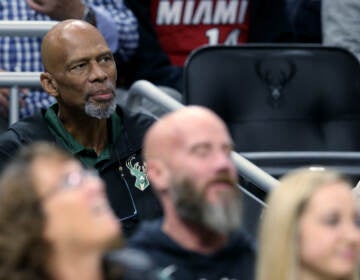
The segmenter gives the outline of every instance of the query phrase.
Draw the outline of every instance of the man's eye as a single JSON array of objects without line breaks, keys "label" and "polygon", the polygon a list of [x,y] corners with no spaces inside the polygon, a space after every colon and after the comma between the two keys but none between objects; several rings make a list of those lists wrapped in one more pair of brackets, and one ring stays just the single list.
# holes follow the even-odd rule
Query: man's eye
[{"label": "man's eye", "polygon": [[223,150],[225,154],[226,154],[230,156],[232,151],[233,151],[233,147],[231,146],[226,146]]},{"label": "man's eye", "polygon": [[86,65],[85,63],[81,63],[81,64],[74,65],[71,69],[73,71],[78,71],[84,69]]},{"label": "man's eye", "polygon": [[193,153],[198,156],[203,157],[207,156],[208,155],[210,151],[209,148],[205,147],[197,147],[197,148],[193,150]]},{"label": "man's eye", "polygon": [[107,56],[105,56],[100,59],[100,62],[105,62],[103,63],[112,62],[113,61],[113,57],[109,55]]}]

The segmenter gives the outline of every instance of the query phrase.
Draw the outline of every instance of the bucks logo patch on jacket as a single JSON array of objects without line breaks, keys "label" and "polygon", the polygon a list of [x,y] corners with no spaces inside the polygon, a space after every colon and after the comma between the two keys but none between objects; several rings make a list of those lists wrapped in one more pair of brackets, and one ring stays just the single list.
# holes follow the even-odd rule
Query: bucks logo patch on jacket
[{"label": "bucks logo patch on jacket", "polygon": [[131,175],[135,177],[136,179],[135,183],[135,187],[142,191],[144,191],[150,184],[147,177],[146,172],[146,164],[144,163],[140,163],[138,160],[137,162],[135,156],[130,157],[126,162],[126,166],[129,170]]}]

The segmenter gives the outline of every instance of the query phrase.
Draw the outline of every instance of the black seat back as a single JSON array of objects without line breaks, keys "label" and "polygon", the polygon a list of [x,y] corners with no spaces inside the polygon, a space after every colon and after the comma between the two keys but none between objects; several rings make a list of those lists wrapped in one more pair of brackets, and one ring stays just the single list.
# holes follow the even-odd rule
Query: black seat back
[{"label": "black seat back", "polygon": [[332,47],[297,45],[245,45],[241,46],[215,46],[201,48],[192,53],[185,66],[185,89],[184,98],[185,104],[197,104],[209,107],[221,116],[228,125],[236,145],[236,150],[240,152],[269,151],[360,151],[360,64],[351,53],[343,49]]}]

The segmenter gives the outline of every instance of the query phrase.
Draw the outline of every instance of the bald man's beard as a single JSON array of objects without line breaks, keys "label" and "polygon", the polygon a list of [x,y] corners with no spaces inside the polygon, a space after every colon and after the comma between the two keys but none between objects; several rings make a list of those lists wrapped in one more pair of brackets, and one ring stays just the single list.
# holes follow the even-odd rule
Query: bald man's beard
[{"label": "bald man's beard", "polygon": [[106,82],[107,89],[111,89],[114,94],[114,98],[110,101],[98,102],[95,103],[90,101],[90,94],[86,94],[85,97],[85,113],[89,116],[100,119],[108,118],[114,113],[116,109],[115,90],[114,86],[109,82]]},{"label": "bald man's beard", "polygon": [[184,221],[219,234],[227,235],[239,229],[241,222],[242,207],[241,206],[241,194],[235,183],[234,184],[233,191],[226,191],[219,194],[220,198],[215,202],[208,202],[206,198],[206,187],[202,192],[197,191],[193,182],[187,178],[179,181],[174,180],[171,187],[170,194],[174,202],[175,208],[180,218]]}]

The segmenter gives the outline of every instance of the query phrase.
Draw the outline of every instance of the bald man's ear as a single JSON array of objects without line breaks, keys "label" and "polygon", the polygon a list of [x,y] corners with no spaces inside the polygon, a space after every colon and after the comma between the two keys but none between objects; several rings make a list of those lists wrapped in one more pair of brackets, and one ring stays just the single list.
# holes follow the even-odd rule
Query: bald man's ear
[{"label": "bald man's ear", "polygon": [[164,162],[158,159],[151,159],[146,162],[147,176],[151,183],[153,188],[161,195],[164,193],[166,193],[169,187],[169,176],[170,174]]},{"label": "bald man's ear", "polygon": [[40,79],[43,89],[50,95],[54,97],[57,97],[58,93],[57,88],[57,84],[51,73],[47,72],[45,72],[40,75]]}]

